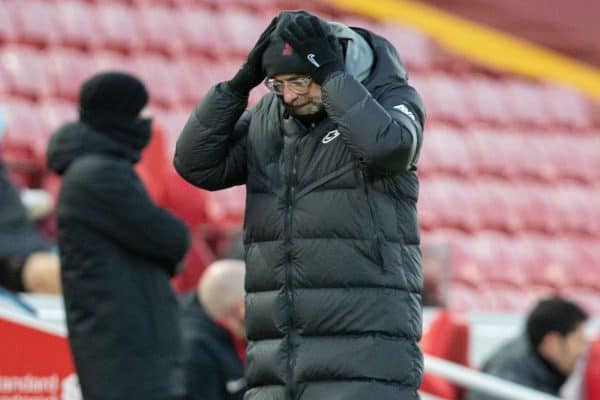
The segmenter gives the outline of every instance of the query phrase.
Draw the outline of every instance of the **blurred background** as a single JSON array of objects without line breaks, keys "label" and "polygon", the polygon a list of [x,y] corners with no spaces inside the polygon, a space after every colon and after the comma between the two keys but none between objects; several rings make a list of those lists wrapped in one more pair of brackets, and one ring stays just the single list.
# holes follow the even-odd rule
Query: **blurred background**
[{"label": "blurred background", "polygon": [[[600,47],[599,3],[587,0],[470,0],[374,1],[348,0],[0,0],[0,116],[6,129],[0,140],[0,153],[12,182],[21,189],[40,189],[51,196],[30,200],[48,205],[35,222],[51,240],[56,233],[53,209],[61,182],[45,168],[45,148],[51,134],[61,123],[77,118],[76,100],[80,83],[95,72],[110,69],[130,71],[142,78],[150,89],[154,128],[153,140],[137,169],[155,201],[185,220],[194,238],[181,275],[172,282],[180,293],[194,287],[204,268],[212,261],[239,248],[245,197],[243,186],[211,194],[189,186],[174,171],[171,165],[175,142],[191,110],[210,86],[233,75],[266,25],[280,10],[303,8],[329,19],[373,30],[389,39],[396,47],[409,72],[410,82],[423,96],[428,113],[419,170],[421,181],[419,211],[422,231],[425,277],[424,301],[429,313],[442,307],[489,326],[502,326],[501,331],[475,333],[481,337],[508,336],[518,331],[523,315],[539,298],[556,293],[575,300],[593,316],[600,315]],[[470,363],[476,366],[490,349],[489,342],[471,343]],[[252,104],[267,90],[259,87],[250,95]]]}]

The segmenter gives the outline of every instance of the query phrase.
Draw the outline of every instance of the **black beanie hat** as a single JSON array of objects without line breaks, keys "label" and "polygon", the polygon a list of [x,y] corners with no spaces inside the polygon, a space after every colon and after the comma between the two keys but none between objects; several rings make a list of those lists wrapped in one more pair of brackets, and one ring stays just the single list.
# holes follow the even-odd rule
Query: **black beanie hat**
[{"label": "black beanie hat", "polygon": [[272,37],[268,46],[263,53],[262,62],[263,69],[266,75],[270,77],[280,74],[290,74],[309,75],[312,71],[315,68],[300,56],[297,52],[293,50],[290,44],[278,37]]},{"label": "black beanie hat", "polygon": [[95,125],[95,121],[109,122],[111,119],[119,122],[136,120],[141,110],[145,107],[148,102],[149,95],[143,83],[132,75],[120,72],[106,72],[97,74],[85,81],[81,87],[79,96],[80,120]]}]

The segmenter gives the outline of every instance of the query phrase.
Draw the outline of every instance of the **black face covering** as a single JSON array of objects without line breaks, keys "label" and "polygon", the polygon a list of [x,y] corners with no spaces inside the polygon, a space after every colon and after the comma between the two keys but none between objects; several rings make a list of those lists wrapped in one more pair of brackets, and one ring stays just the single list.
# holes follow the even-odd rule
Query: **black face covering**
[{"label": "black face covering", "polygon": [[140,150],[147,145],[151,137],[152,121],[150,118],[133,118],[130,116],[119,113],[103,112],[93,111],[95,112],[87,112],[81,109],[80,114],[80,120],[85,123],[93,127],[99,131],[121,142],[127,143],[136,150]]}]

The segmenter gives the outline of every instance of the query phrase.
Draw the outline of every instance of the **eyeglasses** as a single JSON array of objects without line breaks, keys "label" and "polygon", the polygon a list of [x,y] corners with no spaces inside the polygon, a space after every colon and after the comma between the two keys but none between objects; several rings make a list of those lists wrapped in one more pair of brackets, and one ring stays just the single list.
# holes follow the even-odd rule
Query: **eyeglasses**
[{"label": "eyeglasses", "polygon": [[273,78],[269,78],[265,79],[264,83],[267,88],[271,91],[282,96],[285,85],[291,91],[296,94],[301,95],[309,93],[309,87],[312,82],[312,77],[300,77],[290,80],[283,81]]}]

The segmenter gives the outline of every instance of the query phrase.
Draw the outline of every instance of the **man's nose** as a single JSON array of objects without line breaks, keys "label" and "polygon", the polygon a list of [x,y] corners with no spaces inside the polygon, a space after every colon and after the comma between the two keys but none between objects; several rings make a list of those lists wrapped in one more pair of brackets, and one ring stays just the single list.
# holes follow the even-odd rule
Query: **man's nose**
[{"label": "man's nose", "polygon": [[283,90],[283,98],[284,102],[288,104],[293,102],[298,96],[297,94],[287,88],[287,85],[284,85]]}]

